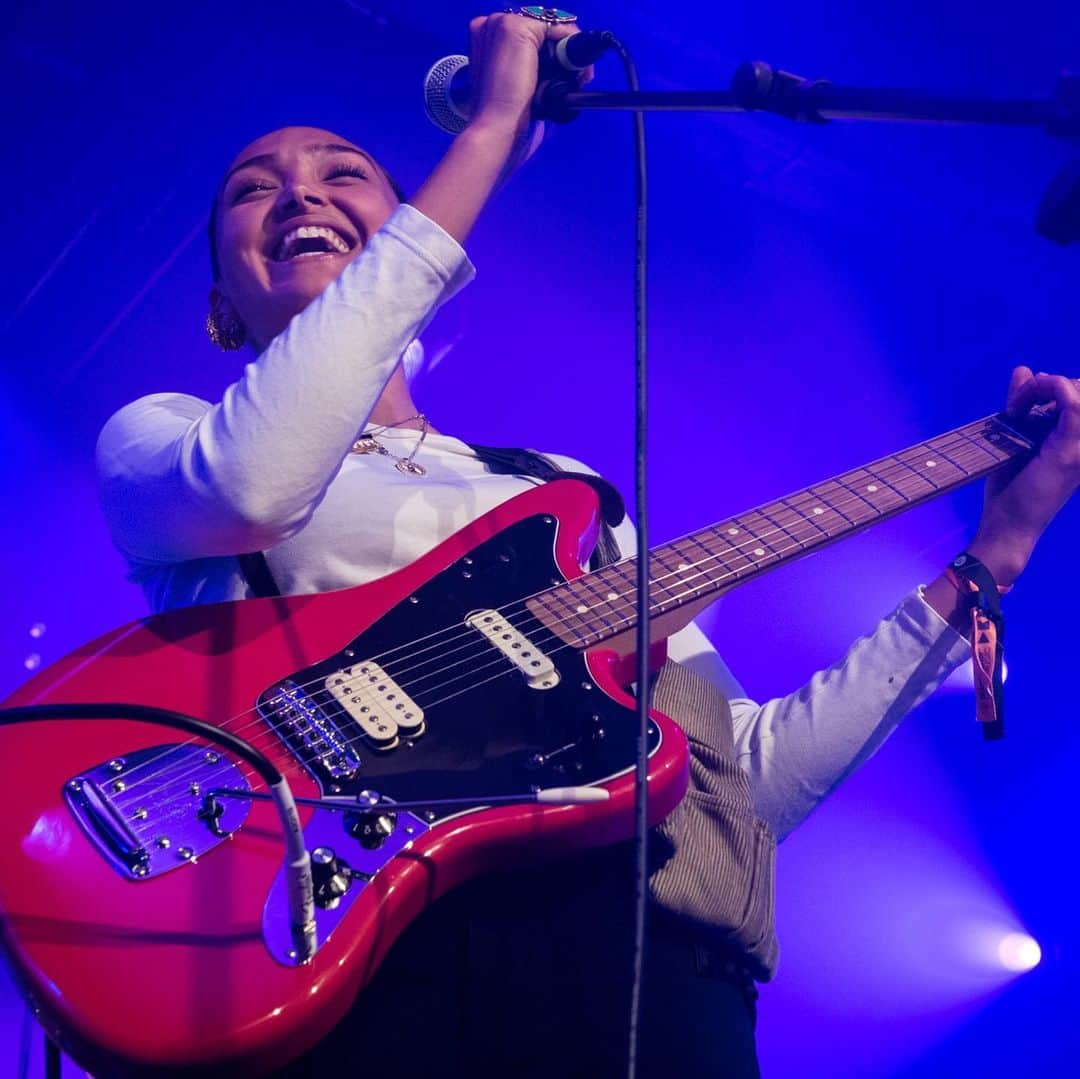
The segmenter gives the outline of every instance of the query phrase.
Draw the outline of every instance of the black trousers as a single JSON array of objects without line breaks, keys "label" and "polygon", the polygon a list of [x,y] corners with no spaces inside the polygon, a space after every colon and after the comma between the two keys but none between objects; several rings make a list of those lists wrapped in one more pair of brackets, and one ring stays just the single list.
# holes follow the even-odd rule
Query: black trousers
[{"label": "black trousers", "polygon": [[[439,902],[403,935],[351,1012],[323,1043],[282,1074],[299,1078],[325,1068],[342,1077],[510,1079],[514,1077],[615,1079],[626,1074],[632,957],[632,863],[629,849],[617,848],[568,861],[472,882]],[[656,909],[650,909],[641,1011],[638,1074],[642,1079],[756,1079],[759,1075],[754,1039],[756,991],[738,963],[717,941]]]}]

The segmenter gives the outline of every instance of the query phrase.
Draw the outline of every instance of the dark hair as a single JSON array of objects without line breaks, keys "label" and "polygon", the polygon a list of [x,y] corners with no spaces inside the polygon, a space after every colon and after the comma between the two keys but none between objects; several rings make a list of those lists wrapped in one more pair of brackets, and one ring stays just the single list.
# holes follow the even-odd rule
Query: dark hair
[{"label": "dark hair", "polygon": [[[217,283],[221,278],[220,264],[216,247],[217,235],[217,215],[223,188],[219,188],[212,201],[207,228],[207,234],[213,283]],[[406,194],[394,178],[382,165],[377,165],[387,181],[399,203],[404,203],[408,201]]]}]

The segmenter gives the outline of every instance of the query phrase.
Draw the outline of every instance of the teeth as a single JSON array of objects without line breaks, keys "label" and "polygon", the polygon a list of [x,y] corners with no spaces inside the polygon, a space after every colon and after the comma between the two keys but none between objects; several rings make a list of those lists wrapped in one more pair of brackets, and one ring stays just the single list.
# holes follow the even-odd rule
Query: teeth
[{"label": "teeth", "polygon": [[[302,226],[291,230],[279,241],[276,250],[276,258],[282,261],[293,257],[293,252],[298,241],[308,239],[320,238],[326,240],[333,250],[339,253],[348,253],[350,249],[349,245],[339,233],[332,228],[321,226]],[[302,255],[320,254],[323,252],[303,252]]]}]

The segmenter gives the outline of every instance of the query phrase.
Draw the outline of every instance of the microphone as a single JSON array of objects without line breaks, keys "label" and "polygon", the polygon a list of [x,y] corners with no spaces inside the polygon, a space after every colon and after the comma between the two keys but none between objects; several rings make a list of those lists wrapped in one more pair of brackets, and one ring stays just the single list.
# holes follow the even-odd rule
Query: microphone
[{"label": "microphone", "polygon": [[[560,103],[556,94],[547,102],[546,90],[554,84],[565,86],[571,82],[571,77],[594,63],[616,42],[608,31],[584,31],[546,44],[540,55],[540,72],[541,80],[533,106],[533,118],[565,122],[573,117]],[[461,55],[443,57],[429,69],[424,80],[424,96],[425,112],[433,124],[452,135],[463,131],[471,119],[473,90],[469,73],[469,58]]]}]

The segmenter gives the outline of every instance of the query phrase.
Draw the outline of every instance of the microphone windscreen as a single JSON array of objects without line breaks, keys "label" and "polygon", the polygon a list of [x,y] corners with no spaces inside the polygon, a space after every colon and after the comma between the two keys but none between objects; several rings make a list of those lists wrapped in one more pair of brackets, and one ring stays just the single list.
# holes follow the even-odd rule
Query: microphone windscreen
[{"label": "microphone windscreen", "polygon": [[470,117],[467,104],[468,95],[461,92],[455,85],[455,76],[459,84],[466,78],[461,74],[469,65],[468,57],[461,55],[451,55],[443,58],[431,66],[424,79],[424,101],[426,114],[433,124],[451,134],[458,134],[467,127]]}]

